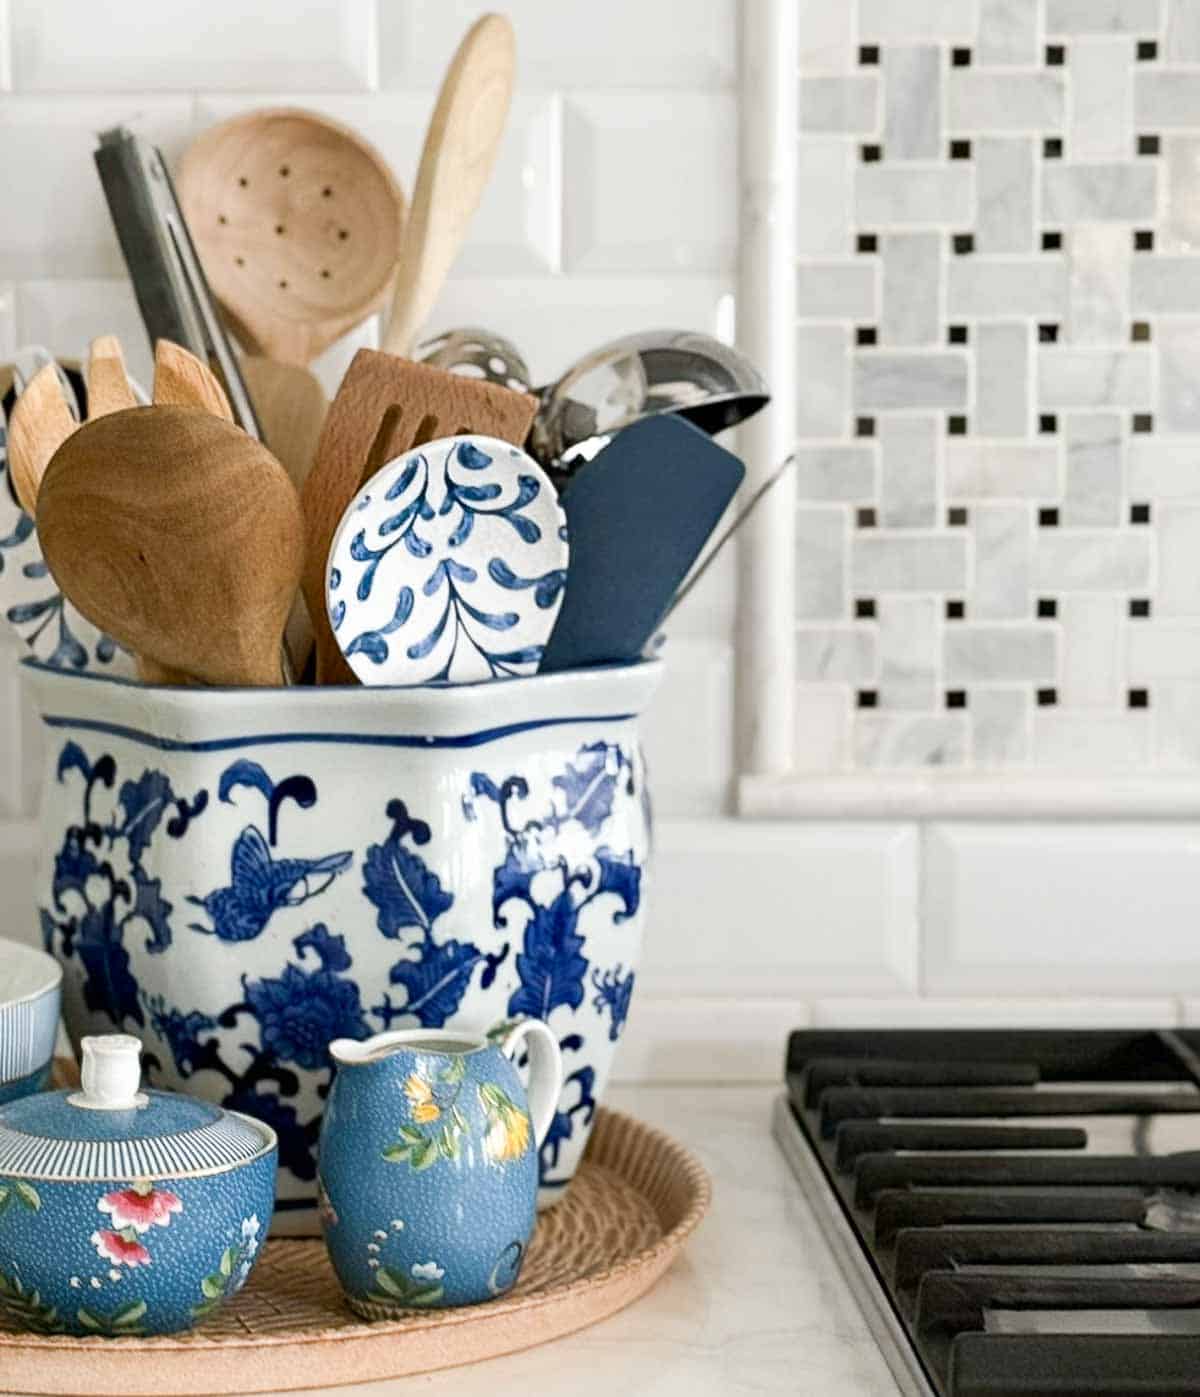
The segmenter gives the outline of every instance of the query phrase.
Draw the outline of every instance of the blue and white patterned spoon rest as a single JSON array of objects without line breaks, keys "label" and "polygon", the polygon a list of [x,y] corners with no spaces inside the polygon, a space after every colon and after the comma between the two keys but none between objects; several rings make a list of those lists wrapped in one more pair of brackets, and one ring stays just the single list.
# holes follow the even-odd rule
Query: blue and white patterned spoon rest
[{"label": "blue and white patterned spoon rest", "polygon": [[463,683],[535,672],[562,602],[569,554],[565,518],[552,484],[534,460],[518,447],[493,438],[471,435],[432,441],[388,463],[358,492],[336,529],[327,562],[326,596],[331,628],[353,672],[365,684]]}]

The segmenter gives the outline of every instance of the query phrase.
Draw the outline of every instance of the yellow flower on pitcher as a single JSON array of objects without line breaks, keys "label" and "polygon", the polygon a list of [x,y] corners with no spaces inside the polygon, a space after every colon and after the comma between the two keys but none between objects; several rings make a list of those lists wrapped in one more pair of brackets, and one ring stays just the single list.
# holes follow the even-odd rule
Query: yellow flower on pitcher
[{"label": "yellow flower on pitcher", "polygon": [[424,1125],[438,1120],[441,1114],[440,1108],[433,1098],[432,1088],[429,1082],[416,1073],[411,1073],[404,1083],[404,1091],[412,1108],[413,1120]]},{"label": "yellow flower on pitcher", "polygon": [[530,1121],[528,1114],[516,1106],[502,1090],[490,1083],[479,1086],[479,1096],[488,1120],[488,1127],[484,1141],[484,1149],[493,1162],[505,1162],[521,1158],[529,1147]]}]

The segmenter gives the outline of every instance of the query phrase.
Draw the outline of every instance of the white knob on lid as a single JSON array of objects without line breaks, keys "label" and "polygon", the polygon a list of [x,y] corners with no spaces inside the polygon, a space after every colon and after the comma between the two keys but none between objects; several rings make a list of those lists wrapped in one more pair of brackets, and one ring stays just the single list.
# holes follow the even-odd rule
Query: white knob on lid
[{"label": "white knob on lid", "polygon": [[105,1110],[130,1110],[146,1105],[148,1098],[140,1090],[140,1056],[142,1045],[137,1038],[123,1033],[83,1037],[82,1042],[81,1090],[67,1098],[72,1105],[86,1109]]}]

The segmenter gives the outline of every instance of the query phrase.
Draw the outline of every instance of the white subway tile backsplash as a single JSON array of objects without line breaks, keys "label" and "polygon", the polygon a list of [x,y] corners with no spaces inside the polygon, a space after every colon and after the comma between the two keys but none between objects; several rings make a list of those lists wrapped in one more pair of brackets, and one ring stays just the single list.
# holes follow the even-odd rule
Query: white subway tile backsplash
[{"label": "white subway tile backsplash", "polygon": [[1157,549],[1158,567],[1154,598],[1156,614],[1164,616],[1200,616],[1200,501],[1193,503],[1173,501],[1159,505],[1157,513]]},{"label": "white subway tile backsplash", "polygon": [[854,361],[854,404],[856,412],[869,413],[900,407],[911,408],[964,408],[967,401],[967,362],[965,356],[952,352],[939,353],[862,351],[856,354]]},{"label": "white subway tile backsplash", "polygon": [[945,449],[946,463],[946,488],[948,497],[957,500],[990,499],[1054,499],[1061,489],[1059,449],[1055,444],[1002,444],[967,440],[960,442],[948,442]]},{"label": "white subway tile backsplash", "polygon": [[732,730],[733,655],[729,642],[670,639],[664,652],[665,663],[661,687],[642,721],[642,738],[652,779],[656,812],[665,816],[717,813],[723,809],[733,769]]},{"label": "white subway tile backsplash", "polygon": [[979,0],[980,11],[976,50],[977,61],[988,66],[1032,65],[1037,59],[1040,22],[1039,0]]},{"label": "white subway tile backsplash", "polygon": [[1011,681],[1050,682],[1057,671],[1057,638],[1053,631],[1034,625],[983,625],[962,623],[946,627],[944,633],[944,669],[947,682],[954,685]]},{"label": "white subway tile backsplash", "polygon": [[1185,321],[1160,323],[1158,338],[1159,375],[1158,382],[1158,418],[1160,429],[1172,433],[1200,432],[1200,382],[1197,378],[1197,354],[1200,349],[1200,323]]},{"label": "white subway tile backsplash", "polygon": [[1163,0],[1046,0],[1045,26],[1049,34],[1135,34],[1141,36],[1157,34],[1161,28]]},{"label": "white subway tile backsplash", "polygon": [[1052,593],[1057,590],[1106,591],[1146,591],[1151,581],[1151,539],[1143,533],[1114,534],[1104,530],[1067,530],[1046,528],[1039,530],[1035,548],[1035,582],[1039,589]]},{"label": "white subway tile backsplash", "polygon": [[[970,616],[977,620],[1024,620],[1030,616],[1032,520],[1029,508],[1023,504],[989,503],[975,506],[970,513],[974,547],[974,574],[970,597]],[[947,627],[947,643],[956,628]]]},{"label": "white subway tile backsplash", "polygon": [[876,316],[877,299],[875,259],[867,258],[843,262],[802,262],[797,269],[797,312],[801,318],[822,319],[843,318],[871,322]]},{"label": "white subway tile backsplash", "polygon": [[1146,499],[1200,497],[1200,437],[1188,438],[1143,436],[1131,438],[1128,451],[1128,488],[1131,498]]},{"label": "white subway tile backsplash", "polygon": [[1067,482],[1060,512],[1061,523],[1070,526],[1097,525],[1115,527],[1121,523],[1123,496],[1122,463],[1122,438],[1119,416],[1110,412],[1072,413],[1066,419],[1066,458]]},{"label": "white subway tile backsplash", "polygon": [[859,530],[853,539],[851,576],[854,593],[869,596],[882,592],[957,592],[965,588],[967,577],[967,544],[965,538],[950,534],[910,531],[886,535],[875,530]]},{"label": "white subway tile backsplash", "polygon": [[941,84],[944,62],[942,48],[931,45],[886,47],[882,56],[882,68],[886,89],[883,141],[887,159],[912,160],[936,158],[941,152],[942,139],[940,114]]},{"label": "white subway tile backsplash", "polygon": [[931,416],[886,416],[880,427],[881,521],[885,527],[906,528],[931,528],[938,522],[938,421]]},{"label": "white subway tile backsplash", "polygon": [[1072,40],[1068,50],[1072,96],[1068,132],[1069,149],[1073,160],[1121,159],[1130,153],[1130,125],[1132,113],[1133,39],[1116,40],[1105,38]]},{"label": "white subway tile backsplash", "polygon": [[130,282],[124,279],[92,279],[82,280],[24,281],[17,290],[17,328],[21,342],[47,345],[64,357],[85,358],[90,341],[99,334],[115,334],[120,338],[130,375],[146,388],[152,384],[153,358]]},{"label": "white subway tile backsplash", "polygon": [[940,166],[892,166],[884,162],[859,163],[855,168],[855,216],[858,227],[869,229],[917,225],[927,226],[940,225],[961,226],[971,221],[973,201],[973,173],[966,161]]},{"label": "white subway tile backsplash", "polygon": [[936,232],[887,233],[881,238],[883,273],[883,296],[881,342],[888,346],[912,346],[936,344],[940,340],[941,316],[941,238]]},{"label": "white subway tile backsplash", "polygon": [[972,430],[985,437],[1024,437],[1029,430],[1031,407],[1030,328],[1021,322],[980,323],[976,333],[976,401],[971,420]]},{"label": "white subway tile backsplash", "polygon": [[937,704],[939,609],[933,597],[888,596],[878,602],[879,660],[879,701],[886,710],[927,710]]},{"label": "white subway tile backsplash", "polygon": [[1020,315],[1054,321],[1064,318],[1067,306],[1067,273],[1061,258],[1053,257],[1006,259],[971,256],[952,259],[948,267],[947,312],[950,319],[961,317],[1007,317]]},{"label": "white subway tile backsplash", "polygon": [[660,93],[608,95],[576,92],[567,98],[564,137],[564,265],[572,272],[725,272],[733,268],[737,215],[731,192],[736,186],[736,112],[733,98],[722,94]]},{"label": "white subway tile backsplash", "polygon": [[852,250],[851,213],[854,203],[854,165],[851,152],[844,139],[802,137],[797,144],[797,252],[803,256],[841,255]]},{"label": "white subway tile backsplash", "polygon": [[1149,621],[1130,627],[1128,634],[1128,655],[1129,677],[1132,683],[1156,685],[1158,680],[1180,680],[1191,681],[1200,669],[1200,620],[1176,621]]},{"label": "white subway tile backsplash", "polygon": [[815,501],[865,501],[875,497],[877,490],[877,467],[874,447],[868,444],[823,444],[797,447],[794,471],[799,498]]},{"label": "white subway tile backsplash", "polygon": [[1028,761],[1030,749],[1030,695],[1026,687],[1003,687],[973,686],[970,693],[971,731],[971,761],[981,768],[1013,766]]},{"label": "white subway tile backsplash", "polygon": [[1067,337],[1071,343],[1112,345],[1128,339],[1131,242],[1128,229],[1116,224],[1076,224],[1070,235],[1070,262],[1069,307],[1067,315]]},{"label": "white subway tile backsplash", "polygon": [[933,826],[927,833],[923,902],[928,951],[923,988],[932,995],[1087,994],[1173,994],[1193,981],[1195,885],[1200,874],[1200,828],[1193,823],[1070,825],[1038,822],[1004,824],[981,822]]},{"label": "white subway tile backsplash", "polygon": [[1060,225],[1065,223],[1114,221],[1127,223],[1152,221],[1156,213],[1157,191],[1156,166],[1144,160],[1139,163],[1133,162],[1101,164],[1067,164],[1057,161],[1046,161],[1042,168],[1041,194],[1042,216],[1048,225]]},{"label": "white subway tile backsplash", "polygon": [[1162,139],[1161,147],[1165,157],[1164,168],[1166,208],[1161,230],[1161,250],[1186,252],[1200,246],[1200,135],[1170,135]]},{"label": "white subway tile backsplash", "polygon": [[612,1082],[735,1084],[779,1081],[783,1070],[784,1045],[790,1032],[807,1025],[812,1014],[807,1003],[797,998],[646,997],[638,991],[621,1035],[620,1051],[614,1062]]},{"label": "white subway tile backsplash", "polygon": [[842,324],[823,324],[801,323],[797,331],[797,376],[804,389],[798,394],[798,413],[797,432],[800,437],[836,437],[843,433],[850,416],[850,366],[848,325]]},{"label": "white subway tile backsplash", "polygon": [[1132,260],[1130,306],[1134,314],[1200,314],[1200,256],[1157,256],[1152,258],[1135,256]]},{"label": "white subway tile backsplash", "polygon": [[[637,990],[648,997],[696,994],[781,997],[808,996],[823,990],[854,989],[864,993],[904,993],[916,986],[916,836],[911,826],[887,824],[817,824],[732,821],[663,821],[657,833],[655,892]],[[754,914],[746,916],[745,889],[754,887]],[[729,957],[730,935],[737,937],[739,955]]]},{"label": "white subway tile backsplash", "polygon": [[982,137],[972,143],[977,185],[977,211],[975,221],[975,238],[978,251],[985,254],[1026,254],[1034,251],[1034,155],[1032,138],[1027,137]]},{"label": "white subway tile backsplash", "polygon": [[802,507],[796,513],[796,616],[798,620],[841,620],[846,612],[846,516],[843,508],[832,507]]},{"label": "white subway tile backsplash", "polygon": [[1200,128],[1200,92],[1192,74],[1185,69],[1172,70],[1156,66],[1141,65],[1134,78],[1134,122],[1138,130],[1150,132],[1183,128]]},{"label": "white subway tile backsplash", "polygon": [[[1061,633],[1061,672],[1058,697],[1065,709],[1117,709],[1124,699],[1120,687],[1123,670],[1123,641],[1122,618],[1126,611],[1125,599],[1120,597],[1069,593],[1057,599],[1057,610]],[[1064,717],[1046,712],[1045,718]]]},{"label": "white subway tile backsplash", "polygon": [[1038,399],[1040,406],[1046,409],[1123,407],[1146,408],[1153,406],[1154,384],[1154,356],[1150,351],[1136,347],[1127,350],[1043,347],[1038,350]]},{"label": "white subway tile backsplash", "polygon": [[153,6],[118,5],[82,6],[69,0],[9,0],[12,27],[14,80],[18,90],[47,92],[114,91],[135,92],[196,89],[308,91],[364,90],[374,86],[375,4],[370,0],[310,0],[300,13],[285,4],[248,7],[237,0],[209,0],[201,7],[189,0],[157,0]]},{"label": "white subway tile backsplash", "polygon": [[879,79],[873,72],[841,76],[802,77],[799,88],[799,119],[801,132],[815,134],[847,134],[872,135],[879,128]]},{"label": "white subway tile backsplash", "polygon": [[1031,72],[990,72],[981,68],[968,67],[952,69],[947,80],[947,121],[949,130],[956,134],[976,132],[1031,132],[1039,134],[1062,130],[1065,116],[1065,93],[1062,76],[1050,70]]}]

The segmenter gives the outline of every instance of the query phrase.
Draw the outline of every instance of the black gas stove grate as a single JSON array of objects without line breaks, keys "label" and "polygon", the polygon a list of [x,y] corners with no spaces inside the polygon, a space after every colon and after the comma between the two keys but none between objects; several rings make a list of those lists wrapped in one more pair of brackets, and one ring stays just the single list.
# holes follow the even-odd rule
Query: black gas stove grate
[{"label": "black gas stove grate", "polygon": [[[780,1138],[794,1164],[829,1206],[826,1222],[860,1288],[904,1390],[946,1397],[1181,1397],[1200,1393],[1200,1032],[815,1030],[792,1034],[787,1059],[788,1104],[780,1112]],[[1136,1124],[1127,1153],[1097,1153],[1090,1136],[1106,1116],[1142,1121],[1196,1114],[1196,1149],[1156,1155],[1143,1151],[1144,1132]],[[1052,1332],[1022,1332],[1032,1312],[1052,1312]]]}]

